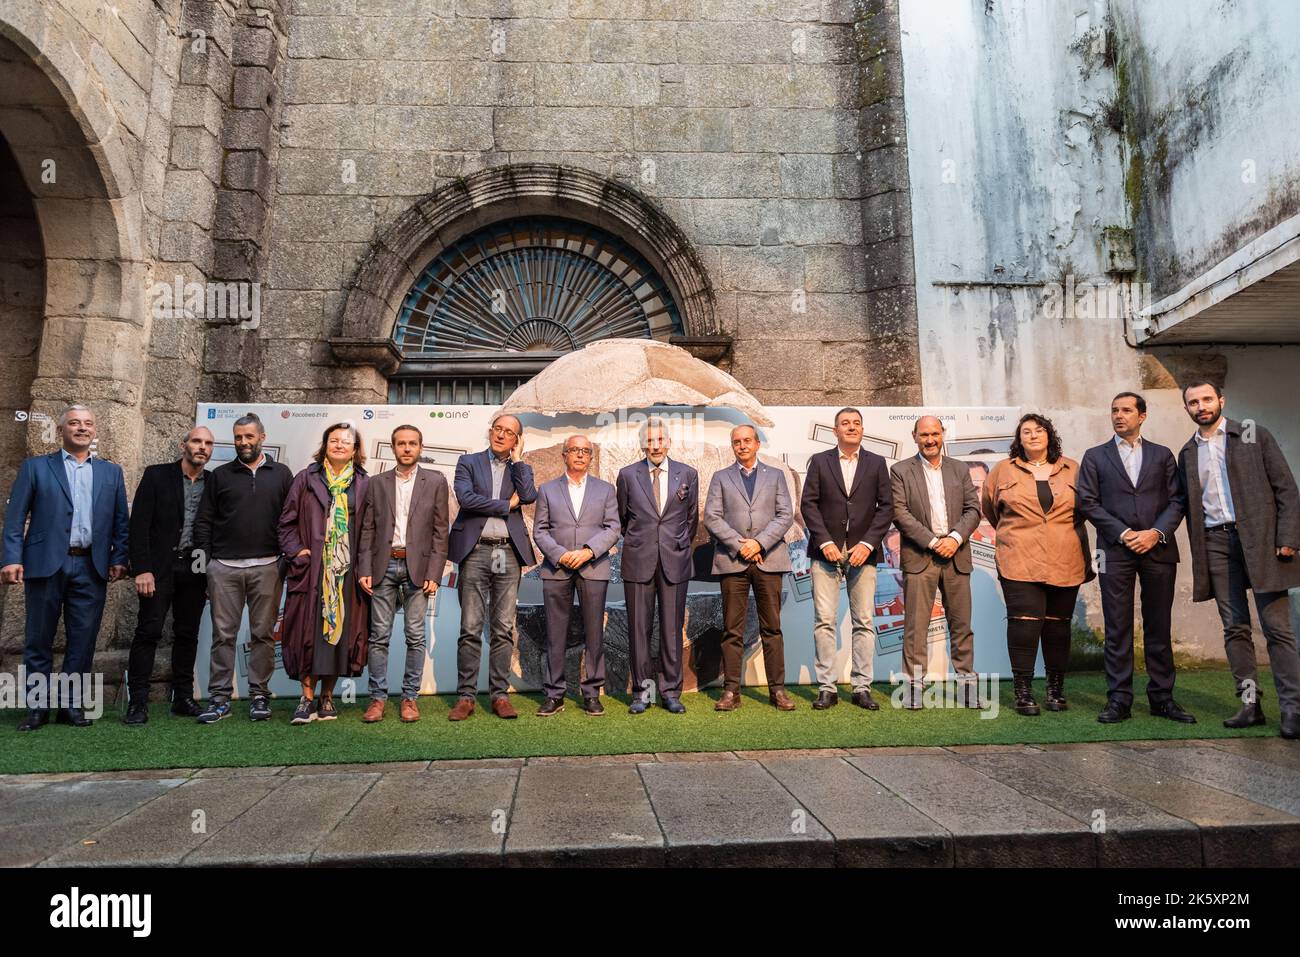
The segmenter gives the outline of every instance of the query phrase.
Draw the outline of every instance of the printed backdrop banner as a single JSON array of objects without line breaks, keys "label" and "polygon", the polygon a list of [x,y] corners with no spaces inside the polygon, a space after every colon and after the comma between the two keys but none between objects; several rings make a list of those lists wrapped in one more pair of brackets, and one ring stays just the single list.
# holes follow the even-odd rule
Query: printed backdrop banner
[{"label": "printed backdrop banner", "polygon": [[[423,467],[441,471],[452,486],[458,456],[487,448],[486,431],[495,408],[483,406],[330,406],[199,404],[196,422],[212,429],[216,442],[210,468],[235,458],[231,427],[238,416],[255,411],[267,427],[265,451],[297,472],[308,465],[328,424],[351,421],[361,433],[371,475],[394,467],[390,436],[398,424],[415,424],[424,436]],[[701,510],[713,472],[732,464],[729,430],[748,419],[730,408],[673,406],[636,409],[594,415],[522,413],[524,460],[533,466],[538,485],[563,473],[560,450],[567,435],[586,434],[597,449],[590,472],[613,483],[620,468],[642,457],[636,431],[651,413],[666,420],[672,439],[670,457],[690,464],[700,472]],[[759,428],[762,461],[784,470],[796,508],[796,521],[786,539],[794,571],[783,578],[782,609],[787,681],[791,684],[815,684],[812,591],[805,528],[797,507],[809,455],[835,445],[832,407],[766,407],[773,425]],[[864,408],[864,447],[884,456],[889,464],[916,453],[910,430],[921,413],[939,414],[946,428],[946,454],[967,461],[977,489],[995,461],[1006,457],[1019,410],[1007,407],[918,409]],[[723,621],[719,586],[710,574],[712,548],[701,519],[695,554],[696,575],[689,588],[685,650],[686,690],[720,683]],[[973,621],[976,671],[1009,675],[1005,638],[1005,609],[995,572],[993,530],[983,522],[973,537]],[[903,606],[898,533],[892,526],[882,549],[871,557],[877,562],[875,680],[887,680],[902,668]],[[456,567],[448,563],[435,601],[429,603],[423,693],[448,693],[456,691],[456,649],[460,626]],[[540,578],[536,566],[525,571],[519,594],[512,682],[517,690],[540,690],[545,629]],[[608,693],[628,690],[630,670],[624,599],[617,551],[607,605],[606,646]],[[934,679],[948,674],[947,629],[937,597],[929,630],[929,674]],[[745,641],[744,683],[765,683],[756,616],[751,606]],[[848,601],[841,585],[840,636],[834,667],[841,682],[848,682],[850,668]],[[390,644],[389,693],[400,690],[405,634],[399,612]],[[205,611],[200,633],[197,669],[198,692],[206,690],[211,636],[210,617]],[[568,669],[571,688],[580,676],[581,617],[574,614],[569,637]],[[246,696],[248,634],[246,615],[238,640],[236,695]],[[282,671],[278,646],[272,690],[278,696],[297,696],[297,684]],[[483,653],[479,687],[486,691],[487,653]],[[355,693],[367,693],[366,676],[356,681]],[[527,505],[523,514],[531,533],[533,507]],[[450,517],[457,513],[453,492]]]}]

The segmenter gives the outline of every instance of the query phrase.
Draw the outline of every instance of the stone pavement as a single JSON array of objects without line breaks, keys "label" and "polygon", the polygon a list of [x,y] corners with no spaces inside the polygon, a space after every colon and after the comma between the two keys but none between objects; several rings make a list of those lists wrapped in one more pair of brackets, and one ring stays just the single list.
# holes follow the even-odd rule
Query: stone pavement
[{"label": "stone pavement", "polygon": [[1295,866],[1300,864],[1300,747],[1276,738],[1200,741],[662,754],[225,769],[0,776],[0,866],[188,865],[325,866],[359,863],[403,866],[662,865],[1167,866]]}]

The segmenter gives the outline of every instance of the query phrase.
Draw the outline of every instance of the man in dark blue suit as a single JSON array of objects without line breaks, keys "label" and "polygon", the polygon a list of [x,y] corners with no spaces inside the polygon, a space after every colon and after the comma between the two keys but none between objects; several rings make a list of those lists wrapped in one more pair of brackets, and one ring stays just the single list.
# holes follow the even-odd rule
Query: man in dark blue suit
[{"label": "man in dark blue suit", "polygon": [[532,467],[522,462],[522,426],[515,416],[504,414],[494,417],[488,433],[489,449],[459,457],[453,485],[459,511],[449,533],[448,559],[459,564],[458,587],[461,607],[461,625],[458,646],[458,701],[449,714],[449,720],[460,721],[473,714],[480,665],[483,627],[489,615],[489,688],[493,713],[506,720],[518,717],[508,697],[517,598],[522,568],[536,563],[520,508],[537,499]]},{"label": "man in dark blue suit", "polygon": [[1079,507],[1097,530],[1103,561],[1099,566],[1105,628],[1104,658],[1108,684],[1108,702],[1098,717],[1100,723],[1115,723],[1130,718],[1134,664],[1134,585],[1140,581],[1145,661],[1148,675],[1147,693],[1152,715],[1192,724],[1196,719],[1172,700],[1175,676],[1171,636],[1171,614],[1179,556],[1174,534],[1187,509],[1179,484],[1174,456],[1168,448],[1140,438],[1147,404],[1139,394],[1124,391],[1112,399],[1111,412],[1114,439],[1087,451],[1081,461],[1078,494]]},{"label": "man in dark blue suit", "polygon": [[[21,465],[6,509],[0,579],[7,584],[24,583],[26,611],[26,639],[22,661],[27,677],[27,713],[18,731],[37,730],[48,721],[50,704],[59,707],[59,717],[79,727],[92,724],[83,711],[81,682],[89,679],[108,583],[125,577],[127,569],[128,513],[123,469],[89,454],[97,433],[93,412],[76,404],[65,410],[58,421],[62,450],[26,459]],[[60,616],[65,622],[66,648],[58,680],[58,687],[69,692],[66,700],[52,700],[53,644]]]},{"label": "man in dark blue suit", "polygon": [[661,680],[657,687],[665,708],[674,714],[687,710],[681,705],[683,637],[687,592],[692,572],[692,543],[699,524],[698,474],[691,466],[667,459],[671,439],[662,420],[650,419],[640,427],[640,444],[647,457],[620,470],[616,482],[617,502],[624,541],[621,562],[631,660],[633,699],[628,712],[639,715],[647,709],[653,685],[650,662],[651,629],[657,600],[659,613]]}]

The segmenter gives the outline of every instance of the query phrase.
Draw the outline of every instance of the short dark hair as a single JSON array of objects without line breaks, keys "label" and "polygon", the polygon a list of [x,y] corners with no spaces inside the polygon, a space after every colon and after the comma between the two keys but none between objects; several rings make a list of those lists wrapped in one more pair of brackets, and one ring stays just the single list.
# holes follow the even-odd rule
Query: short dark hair
[{"label": "short dark hair", "polygon": [[354,468],[362,468],[366,460],[363,440],[357,428],[350,422],[338,422],[326,427],[323,433],[320,446],[313,456],[313,460],[318,464],[324,465],[326,457],[328,441],[333,431],[346,430],[351,432],[354,438],[354,450],[352,461]]},{"label": "short dark hair", "polygon": [[242,426],[255,425],[260,433],[265,434],[265,428],[259,416],[256,413],[250,412],[236,419],[233,424],[235,427]]},{"label": "short dark hair", "polygon": [[1208,386],[1212,387],[1217,397],[1222,398],[1223,393],[1219,385],[1213,381],[1203,378],[1199,378],[1190,381],[1185,384],[1182,389],[1182,399],[1186,404],[1186,398],[1188,390],[1199,387]]},{"label": "short dark hair", "polygon": [[857,415],[861,421],[863,418],[862,413],[859,409],[852,407],[844,407],[837,411],[833,419],[833,424],[838,425],[838,420],[840,416],[846,413],[852,413]]},{"label": "short dark hair", "polygon": [[1147,403],[1143,396],[1134,392],[1128,391],[1124,391],[1115,395],[1112,400],[1112,405],[1118,399],[1126,397],[1134,398],[1137,409],[1140,414],[1145,414],[1147,411]]},{"label": "short dark hair", "polygon": [[1062,452],[1059,436],[1050,419],[1038,413],[1025,413],[1017,424],[1014,437],[1010,445],[1010,457],[1027,461],[1020,435],[1020,429],[1027,422],[1034,422],[1046,430],[1048,435],[1047,462],[1054,463],[1061,458]]},{"label": "short dark hair", "polygon": [[395,439],[398,432],[405,431],[414,431],[419,437],[421,448],[423,447],[423,438],[421,430],[416,426],[409,424],[403,424],[396,427],[390,435],[390,444],[395,445]]}]

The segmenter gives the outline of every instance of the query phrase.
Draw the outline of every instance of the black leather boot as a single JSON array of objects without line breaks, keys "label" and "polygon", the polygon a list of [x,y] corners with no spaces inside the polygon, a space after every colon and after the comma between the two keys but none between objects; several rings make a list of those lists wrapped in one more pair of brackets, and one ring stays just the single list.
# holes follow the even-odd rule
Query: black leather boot
[{"label": "black leather boot", "polygon": [[1029,716],[1036,716],[1040,714],[1040,709],[1032,694],[1032,675],[1013,675],[1013,686],[1015,698],[1015,709],[1018,714]]},{"label": "black leather boot", "polygon": [[1048,671],[1046,678],[1046,697],[1045,706],[1048,710],[1056,712],[1068,710],[1068,705],[1063,693],[1063,688],[1065,673],[1060,671]]}]

